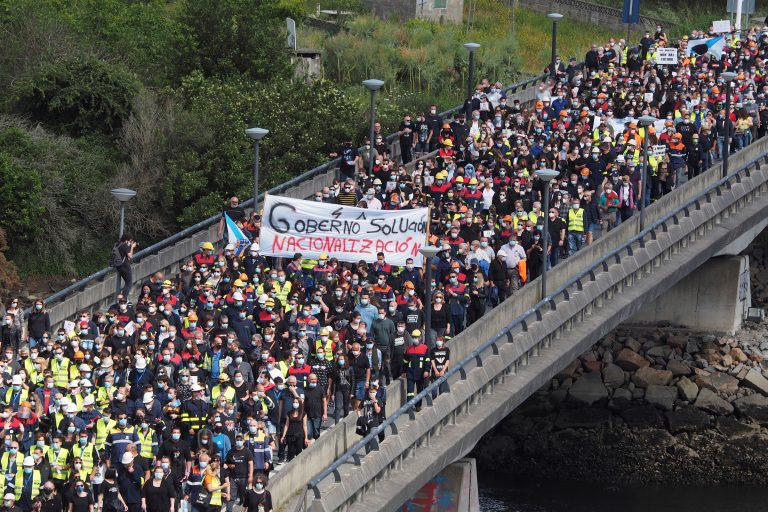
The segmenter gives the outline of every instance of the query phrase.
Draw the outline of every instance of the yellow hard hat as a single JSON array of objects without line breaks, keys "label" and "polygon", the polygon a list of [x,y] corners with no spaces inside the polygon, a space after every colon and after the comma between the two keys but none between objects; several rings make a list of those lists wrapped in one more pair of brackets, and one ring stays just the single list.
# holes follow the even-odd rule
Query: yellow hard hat
[{"label": "yellow hard hat", "polygon": [[214,248],[213,244],[210,242],[205,242],[202,244],[202,248],[205,250],[213,250]]},{"label": "yellow hard hat", "polygon": [[322,253],[321,253],[318,259],[321,260],[327,260],[328,258],[328,254],[324,252]]},{"label": "yellow hard hat", "polygon": [[233,284],[233,286],[238,287],[243,287],[244,285],[244,284],[240,279],[236,279]]}]

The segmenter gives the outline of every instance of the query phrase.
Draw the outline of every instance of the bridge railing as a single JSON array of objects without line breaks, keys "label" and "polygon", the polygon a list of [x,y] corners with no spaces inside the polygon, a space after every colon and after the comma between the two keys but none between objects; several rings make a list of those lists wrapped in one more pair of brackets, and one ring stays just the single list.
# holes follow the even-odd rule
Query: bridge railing
[{"label": "bridge railing", "polygon": [[[176,271],[180,263],[194,255],[202,242],[209,241],[220,245],[220,239],[217,232],[220,215],[214,215],[140,251],[134,255],[132,269],[134,282],[131,293],[136,293],[141,284],[156,272],[171,273]],[[95,310],[107,307],[114,301],[117,276],[113,268],[106,267],[45,298],[53,330],[85,308]],[[270,194],[305,199],[324,186],[330,186],[337,177],[340,158],[335,158],[267,191]],[[542,79],[541,75],[514,84],[505,88],[504,92],[525,103],[535,98],[535,84]],[[395,159],[400,155],[397,132],[385,138]],[[460,105],[439,114],[444,118],[460,111],[464,105]],[[248,209],[253,207],[252,197],[241,204]],[[260,202],[265,197],[262,192]]]},{"label": "bridge railing", "polygon": [[[609,266],[630,256],[668,231],[671,225],[680,225],[695,211],[706,207],[713,197],[722,195],[749,176],[752,170],[768,164],[768,138],[763,138],[731,157],[731,169],[735,169],[726,177],[722,177],[722,164],[717,165],[669,194],[646,210],[646,228],[639,230],[639,216],[634,216],[594,244],[583,249],[548,272],[548,277],[554,290],[545,297],[541,296],[538,280],[534,281],[489,314],[451,341],[452,360],[457,360],[446,373],[388,416],[386,420],[352,445],[335,461],[309,481],[307,486],[319,504],[323,498],[322,485],[341,484],[341,468],[348,463],[360,468],[364,456],[359,453],[369,446],[372,455],[381,453],[387,460],[377,461],[376,467],[365,470],[366,477],[374,473],[378,476],[398,457],[402,455],[390,449],[380,450],[378,434],[386,432],[396,437],[399,433],[398,420],[406,417],[411,424],[416,420],[415,406],[424,401],[429,411],[434,403],[431,395],[444,391],[436,400],[449,400],[451,409],[441,408],[442,417],[434,417],[437,424],[455,419],[465,405],[466,392],[452,400],[451,388],[461,381],[467,381],[470,372],[488,363],[488,358],[499,354],[500,347],[514,342],[517,337],[528,332],[534,323],[541,321],[544,314],[557,310],[558,302],[569,301],[573,294],[608,271]],[[408,450],[410,446],[428,444],[433,429],[427,429],[417,440],[412,437],[394,446]],[[522,347],[513,365],[525,364],[531,352],[537,353],[543,339],[530,348]],[[365,487],[369,482],[352,483],[349,479],[343,482],[344,490],[352,496],[366,491]],[[485,383],[471,377],[473,389],[482,387]],[[493,379],[491,370],[475,377]],[[370,486],[375,487],[375,481],[370,481]],[[325,482],[332,477],[333,483]],[[325,506],[336,506],[323,502]]]}]

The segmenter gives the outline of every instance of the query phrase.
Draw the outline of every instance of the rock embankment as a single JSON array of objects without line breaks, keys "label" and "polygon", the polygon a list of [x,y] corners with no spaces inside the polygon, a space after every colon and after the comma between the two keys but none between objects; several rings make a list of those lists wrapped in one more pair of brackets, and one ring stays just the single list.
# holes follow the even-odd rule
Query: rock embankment
[{"label": "rock embankment", "polygon": [[768,369],[768,344],[765,325],[750,325],[734,337],[717,337],[707,334],[694,334],[672,329],[620,329],[607,336],[558,374],[547,388],[536,393],[479,444],[475,451],[481,466],[510,473],[631,483],[717,484],[721,483],[768,484]]}]

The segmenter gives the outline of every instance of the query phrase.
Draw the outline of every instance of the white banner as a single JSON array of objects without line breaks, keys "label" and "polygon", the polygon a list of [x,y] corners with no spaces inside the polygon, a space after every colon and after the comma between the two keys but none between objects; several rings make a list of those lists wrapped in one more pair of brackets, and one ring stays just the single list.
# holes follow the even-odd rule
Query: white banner
[{"label": "white banner", "polygon": [[407,258],[413,258],[415,266],[421,266],[422,257],[418,250],[425,245],[429,210],[425,208],[393,211],[383,210],[373,210],[267,195],[264,202],[260,240],[261,253],[268,256],[291,257],[296,253],[301,253],[304,258],[317,259],[322,252],[341,261],[356,262],[363,260],[370,263],[377,261],[377,253],[383,252],[388,263],[404,267]]},{"label": "white banner", "polygon": [[651,152],[652,156],[659,157],[663,157],[666,153],[667,146],[663,145],[654,145],[652,146],[651,147]]},{"label": "white banner", "polygon": [[658,48],[656,51],[656,64],[661,65],[678,65],[678,54],[676,48]]},{"label": "white banner", "polygon": [[724,20],[717,20],[713,21],[713,33],[730,33],[732,29],[731,28],[731,21],[728,19]]}]

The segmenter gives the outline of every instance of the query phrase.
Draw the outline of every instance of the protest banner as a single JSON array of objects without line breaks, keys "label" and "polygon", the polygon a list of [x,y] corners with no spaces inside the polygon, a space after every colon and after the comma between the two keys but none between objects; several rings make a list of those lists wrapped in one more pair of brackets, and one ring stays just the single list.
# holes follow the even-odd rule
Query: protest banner
[{"label": "protest banner", "polygon": [[386,210],[374,210],[267,195],[265,199],[259,242],[262,254],[270,256],[291,257],[296,253],[301,253],[304,258],[317,259],[322,252],[341,261],[356,262],[363,260],[370,263],[377,261],[377,252],[383,252],[388,263],[400,266],[405,265],[407,258],[413,258],[414,266],[421,266],[422,257],[418,249],[425,245],[429,214],[428,208],[390,211]]},{"label": "protest banner", "polygon": [[676,48],[658,48],[656,51],[656,65],[678,65],[678,54]]}]

